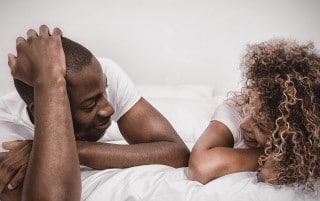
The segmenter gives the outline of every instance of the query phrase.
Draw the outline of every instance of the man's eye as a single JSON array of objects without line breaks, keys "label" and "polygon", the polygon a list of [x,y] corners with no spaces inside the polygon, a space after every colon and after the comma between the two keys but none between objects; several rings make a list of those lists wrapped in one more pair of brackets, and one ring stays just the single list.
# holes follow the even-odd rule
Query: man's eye
[{"label": "man's eye", "polygon": [[91,112],[94,108],[95,107],[91,107],[89,108],[84,108],[82,109],[86,112]]},{"label": "man's eye", "polygon": [[90,112],[91,111],[95,108],[96,104],[95,100],[93,103],[87,106],[82,108],[82,110],[87,111],[85,112]]}]

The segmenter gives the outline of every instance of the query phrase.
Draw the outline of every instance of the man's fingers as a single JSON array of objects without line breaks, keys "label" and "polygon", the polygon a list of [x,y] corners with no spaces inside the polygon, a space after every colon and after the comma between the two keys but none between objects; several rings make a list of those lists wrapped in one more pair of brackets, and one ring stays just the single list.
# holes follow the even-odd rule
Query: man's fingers
[{"label": "man's fingers", "polygon": [[[0,193],[2,193],[6,186],[6,184],[1,181],[0,182]],[[1,179],[2,179],[2,178],[1,177]]]},{"label": "man's fingers", "polygon": [[19,55],[26,45],[26,41],[25,38],[21,37],[18,37],[16,40],[16,47],[18,57]]},{"label": "man's fingers", "polygon": [[29,39],[33,37],[37,37],[38,36],[37,32],[33,29],[29,29],[27,32],[27,39]]},{"label": "man's fingers", "polygon": [[8,152],[0,152],[0,164],[1,162],[2,157]]},{"label": "man's fingers", "polygon": [[2,143],[2,147],[7,150],[11,150],[17,147],[23,143],[25,141],[19,140],[15,140],[17,141],[12,141],[4,142]]},{"label": "man's fingers", "polygon": [[49,36],[50,35],[49,30],[49,28],[45,25],[41,25],[39,29],[39,36]]},{"label": "man's fingers", "polygon": [[8,187],[8,189],[12,190],[21,185],[24,179],[26,172],[27,166],[25,165],[20,168],[20,169],[10,182],[7,187]]},{"label": "man's fingers", "polygon": [[61,29],[56,27],[57,28],[54,28],[52,32],[52,36],[57,36],[62,37],[62,33]]},{"label": "man's fingers", "polygon": [[[32,141],[27,140],[17,140],[19,141],[15,141],[5,142],[3,143],[3,147],[6,149],[10,149],[9,152],[0,153],[0,194],[5,188],[13,189],[19,186],[21,183],[24,177],[30,154],[32,146]],[[10,186],[7,185],[10,184]]]},{"label": "man's fingers", "polygon": [[8,184],[10,180],[13,176],[15,172],[10,172],[6,171],[8,170],[7,166],[0,164],[0,193],[2,193]]},{"label": "man's fingers", "polygon": [[8,55],[8,64],[11,69],[15,67],[16,63],[16,56],[10,53]]},{"label": "man's fingers", "polygon": [[21,36],[17,38],[16,41],[16,46],[22,45],[21,44],[26,42],[26,40],[22,37]]}]

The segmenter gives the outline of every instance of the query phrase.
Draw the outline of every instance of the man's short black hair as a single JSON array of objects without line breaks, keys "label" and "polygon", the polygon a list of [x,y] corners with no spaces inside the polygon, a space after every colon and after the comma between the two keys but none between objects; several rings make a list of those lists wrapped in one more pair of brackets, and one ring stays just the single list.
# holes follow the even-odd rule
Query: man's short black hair
[{"label": "man's short black hair", "polygon": [[[66,76],[68,77],[68,74],[75,72],[80,72],[83,68],[84,66],[89,65],[91,60],[93,56],[91,52],[86,48],[79,44],[67,38],[63,37],[62,38],[61,37],[63,49],[65,54],[67,74]],[[30,86],[19,80],[15,79],[14,80],[14,84],[17,91],[21,97],[26,103],[28,105],[34,101],[34,92],[33,87]]]}]

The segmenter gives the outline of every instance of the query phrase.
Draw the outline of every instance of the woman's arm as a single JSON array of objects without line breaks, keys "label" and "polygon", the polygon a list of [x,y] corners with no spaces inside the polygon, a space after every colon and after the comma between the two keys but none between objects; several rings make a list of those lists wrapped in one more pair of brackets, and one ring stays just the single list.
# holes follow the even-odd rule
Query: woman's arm
[{"label": "woman's arm", "polygon": [[225,175],[237,172],[246,171],[255,171],[258,166],[258,158],[262,153],[263,149],[248,148],[250,149],[233,149],[234,142],[233,137],[229,129],[222,123],[218,121],[212,121],[203,133],[194,146],[189,160],[189,177],[193,180],[200,181],[203,185],[214,179]]}]

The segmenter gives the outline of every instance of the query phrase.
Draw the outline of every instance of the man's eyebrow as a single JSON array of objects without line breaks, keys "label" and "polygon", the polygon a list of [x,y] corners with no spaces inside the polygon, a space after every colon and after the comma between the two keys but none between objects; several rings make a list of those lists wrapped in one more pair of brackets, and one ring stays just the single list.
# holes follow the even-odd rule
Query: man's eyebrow
[{"label": "man's eyebrow", "polygon": [[80,103],[80,105],[86,103],[86,102],[94,100],[96,98],[95,94],[94,96],[87,98]]}]

